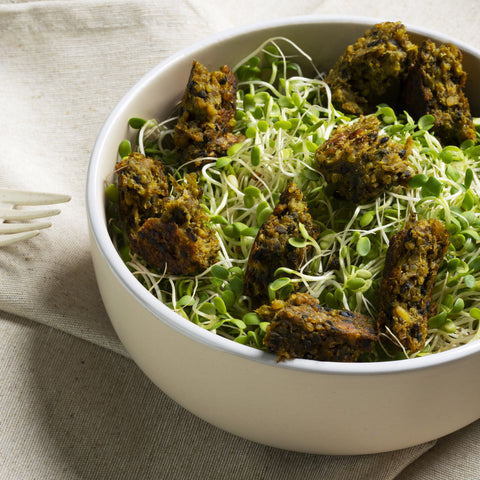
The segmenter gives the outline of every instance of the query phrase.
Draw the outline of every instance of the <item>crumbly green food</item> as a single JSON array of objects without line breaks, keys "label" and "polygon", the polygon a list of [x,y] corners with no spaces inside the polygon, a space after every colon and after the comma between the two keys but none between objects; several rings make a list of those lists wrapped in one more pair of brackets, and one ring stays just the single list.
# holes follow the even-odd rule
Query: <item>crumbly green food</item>
[{"label": "crumbly green food", "polygon": [[224,154],[231,145],[239,141],[238,137],[231,132],[231,122],[235,116],[236,105],[237,79],[229,66],[223,66],[217,71],[209,72],[206,67],[194,60],[180,109],[178,122],[175,126],[174,140],[181,164],[193,161],[196,169],[203,163],[201,159],[205,157],[216,157]]},{"label": "crumbly green food", "polygon": [[119,197],[120,215],[128,230],[136,231],[149,218],[158,216],[162,211],[164,198],[168,196],[169,190],[167,179],[162,163],[145,156],[137,152],[134,152],[118,161],[115,168],[117,175],[117,182],[119,193]]},{"label": "crumbly green food", "polygon": [[[257,348],[272,350],[264,342],[272,326],[271,316],[260,314],[253,298],[260,280],[264,305],[288,301],[290,294],[307,295],[325,310],[352,312],[361,316],[374,330],[379,316],[383,273],[390,239],[406,228],[413,214],[419,222],[439,221],[449,234],[448,246],[431,289],[431,305],[424,347],[417,351],[409,344],[399,342],[391,328],[380,328],[375,346],[369,353],[374,360],[419,356],[446,350],[480,338],[480,262],[477,255],[480,242],[480,147],[471,139],[459,145],[444,145],[431,133],[436,117],[427,114],[415,120],[409,114],[381,104],[362,120],[333,106],[329,85],[320,76],[307,74],[309,57],[288,39],[274,38],[267,41],[232,69],[238,80],[236,112],[230,123],[231,133],[241,140],[223,152],[195,159],[198,192],[193,223],[185,223],[181,233],[186,238],[192,225],[201,225],[201,230],[219,247],[201,251],[201,259],[209,259],[196,270],[178,261],[182,257],[195,258],[195,252],[186,248],[174,252],[175,260],[163,259],[156,266],[145,252],[129,248],[116,201],[109,203],[110,226],[113,240],[121,251],[134,275],[157,297],[179,314],[205,329],[237,342]],[[384,153],[372,157],[364,156],[366,176],[360,177],[355,195],[341,195],[342,181],[333,189],[329,173],[321,170],[317,157],[346,132],[355,132],[364,121],[375,126],[371,133],[374,149],[381,150],[382,141],[396,156],[392,163],[385,161]],[[182,154],[173,141],[178,118],[164,120],[134,121],[139,140],[134,149],[164,166],[165,171],[181,189],[188,189],[190,164],[184,164]],[[172,212],[157,214],[151,224],[160,223],[150,243],[153,247],[158,232],[164,232],[188,218],[186,205],[192,198],[184,199],[170,188]],[[257,262],[253,275],[247,274],[250,254],[261,229],[270,236],[263,245],[273,252],[265,264]],[[286,204],[281,194],[295,184],[295,208],[288,210],[288,220],[294,226],[288,236],[276,228],[286,228],[272,212]],[[271,247],[279,239],[286,248],[302,254],[301,261],[274,263],[284,253]],[[354,146],[355,133],[347,143],[356,157],[367,152],[369,133],[365,131],[357,137],[367,143]],[[350,333],[346,333],[331,341],[350,345]],[[302,326],[302,342],[292,341],[289,347],[296,351],[299,343],[309,343]],[[371,181],[377,159],[382,168],[375,182]],[[340,358],[360,359],[339,347]],[[292,325],[301,325],[301,306],[295,316]],[[350,167],[341,174],[355,184]],[[173,236],[165,243],[179,245],[179,236]],[[393,165],[394,182],[385,172]],[[337,164],[343,167],[349,164],[342,156]],[[182,267],[168,271],[167,265],[173,263]],[[323,327],[328,316],[323,314],[318,323]],[[381,325],[391,325],[391,319]]]},{"label": "crumbly green food", "polygon": [[412,352],[417,352],[424,349],[428,331],[428,319],[437,313],[437,306],[432,300],[432,296],[435,285],[437,273],[449,246],[449,235],[443,223],[436,219],[409,222],[404,229],[392,236],[386,254],[380,295],[379,312],[377,319],[378,331],[390,331],[404,348]]},{"label": "crumbly green food", "polygon": [[258,315],[269,323],[264,342],[268,350],[277,355],[278,360],[289,358],[304,358],[325,361],[353,362],[372,358],[375,344],[378,340],[378,335],[367,316],[354,312],[343,310],[336,310],[320,305],[317,299],[305,293],[292,294],[287,300],[276,300],[257,309]]},{"label": "crumbly green food", "polygon": [[186,176],[187,181],[186,185],[175,184],[177,195],[164,201],[163,207],[159,215],[147,219],[138,230],[131,235],[130,244],[132,251],[139,255],[149,264],[170,274],[194,275],[202,272],[215,263],[219,250],[219,243],[214,230],[207,225],[208,217],[199,202],[198,198],[201,193],[199,189],[194,174]]},{"label": "crumbly green food", "polygon": [[373,200],[386,191],[397,185],[406,186],[414,173],[408,161],[413,145],[412,138],[407,138],[404,144],[393,140],[387,135],[381,133],[380,122],[376,116],[360,117],[359,121],[337,128],[330,137],[317,150],[315,156],[318,168],[328,183],[332,185],[336,194],[347,200],[357,203],[364,203]]},{"label": "crumbly green food", "polygon": [[459,144],[466,140],[476,140],[476,134],[471,115],[469,103],[464,91],[467,75],[462,66],[462,53],[456,46],[449,44],[437,45],[429,40],[425,40],[422,44],[413,63],[410,67],[403,91],[403,106],[416,120],[423,115],[431,114],[435,120],[433,130],[444,145]]},{"label": "crumbly green food", "polygon": [[383,22],[370,29],[353,44],[348,47],[329,72],[325,80],[332,91],[332,100],[335,106],[343,111],[357,115],[373,113],[379,103],[388,103],[395,108],[400,101],[402,84],[411,63],[415,56],[418,47],[410,41],[405,26],[398,22]]},{"label": "crumbly green food", "polygon": [[261,226],[252,246],[245,272],[244,293],[251,298],[252,306],[257,306],[269,301],[268,287],[275,278],[275,273],[278,268],[285,267],[297,271],[306,263],[312,250],[311,244],[298,246],[289,242],[290,239],[301,237],[300,228],[300,223],[312,238],[318,238],[318,228],[314,223],[306,204],[303,200],[303,194],[294,183],[289,183],[281,195],[279,201],[272,212]]}]

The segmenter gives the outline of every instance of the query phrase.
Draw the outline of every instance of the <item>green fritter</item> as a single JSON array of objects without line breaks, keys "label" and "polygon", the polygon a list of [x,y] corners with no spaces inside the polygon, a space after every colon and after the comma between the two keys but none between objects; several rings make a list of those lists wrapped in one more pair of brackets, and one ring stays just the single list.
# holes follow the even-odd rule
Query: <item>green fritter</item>
[{"label": "green fritter", "polygon": [[415,57],[418,47],[410,41],[405,26],[398,22],[385,22],[375,25],[353,44],[348,46],[346,50],[328,73],[325,79],[332,92],[332,101],[335,107],[347,113],[358,115],[373,113],[379,103],[386,103],[395,108],[399,102],[402,83],[411,62]]},{"label": "green fritter", "polygon": [[159,161],[145,156],[139,153],[133,153],[128,156],[118,161],[115,168],[117,176],[117,183],[119,191],[119,209],[122,220],[126,225],[129,230],[135,231],[149,218],[159,216],[163,209],[163,204],[164,198],[168,196],[169,192],[168,180],[165,174],[163,164]]},{"label": "green fritter", "polygon": [[306,293],[297,293],[291,295],[286,301],[275,300],[269,304],[261,306],[256,312],[263,321],[270,322],[263,342],[269,351],[276,354],[278,360],[293,358],[302,358],[323,361],[350,362],[356,362],[373,353],[374,346],[378,339],[377,333],[367,317],[359,313],[345,310],[335,310],[320,305],[317,299]]},{"label": "green fritter", "polygon": [[130,244],[133,251],[139,255],[152,266],[173,275],[194,275],[202,272],[216,261],[219,250],[219,243],[214,230],[207,225],[208,217],[198,201],[201,191],[195,179],[195,174],[187,174],[186,179],[186,185],[180,185],[174,181],[175,190],[179,193],[178,197],[165,200],[161,216],[146,220],[136,234],[132,236]]},{"label": "green fritter", "polygon": [[206,67],[198,62],[194,61],[191,70],[187,85],[181,104],[179,118],[174,130],[174,141],[181,165],[194,160],[193,167],[197,168],[202,165],[204,157],[218,157],[226,154],[229,147],[241,139],[232,133],[232,123],[235,117],[236,107],[237,79],[229,66],[222,66],[219,71],[209,72]]},{"label": "green fritter", "polygon": [[404,348],[413,353],[424,349],[428,327],[428,318],[436,313],[436,308],[432,301],[432,295],[438,270],[448,248],[449,242],[449,235],[443,223],[436,219],[409,222],[406,228],[394,235],[390,240],[386,256],[380,295],[380,303],[377,321],[378,331],[394,335]]},{"label": "green fritter", "polygon": [[406,186],[413,172],[409,165],[408,159],[413,147],[413,140],[409,137],[404,145],[393,140],[387,134],[382,134],[379,127],[380,121],[374,116],[361,117],[357,122],[338,127],[332,134],[317,150],[315,156],[317,167],[327,183],[331,184],[337,196],[346,200],[361,204],[374,199],[390,188],[397,185]]},{"label": "green fritter", "polygon": [[302,238],[298,224],[302,223],[306,230],[312,238],[318,238],[318,229],[313,220],[303,199],[303,194],[294,183],[289,183],[282,193],[278,203],[273,211],[261,227],[256,237],[250,253],[245,275],[244,293],[250,297],[254,308],[269,300],[268,286],[274,279],[275,271],[280,267],[286,267],[297,271],[306,261],[310,252],[310,247],[296,247],[289,243],[290,238]]},{"label": "green fritter", "polygon": [[416,119],[426,114],[434,115],[435,120],[433,131],[444,145],[460,144],[465,140],[471,140],[476,141],[476,133],[471,114],[468,100],[464,92],[467,76],[462,66],[462,53],[456,46],[449,44],[442,44],[437,46],[434,42],[427,40],[422,43],[415,62],[410,68],[403,91],[403,98],[405,109]]}]

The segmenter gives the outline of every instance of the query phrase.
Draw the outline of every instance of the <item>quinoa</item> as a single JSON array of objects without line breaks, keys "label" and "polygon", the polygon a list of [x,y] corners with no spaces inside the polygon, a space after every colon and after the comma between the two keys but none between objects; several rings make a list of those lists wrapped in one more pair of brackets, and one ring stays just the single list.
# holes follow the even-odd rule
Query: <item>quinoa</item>
[{"label": "quinoa", "polygon": [[293,358],[304,358],[324,361],[355,362],[373,352],[374,345],[378,339],[377,334],[369,319],[360,313],[344,310],[336,310],[321,306],[315,298],[306,293],[297,293],[291,295],[286,301],[274,300],[271,304],[261,306],[256,313],[265,321],[270,322],[264,341],[268,351],[276,354],[278,360]]},{"label": "quinoa", "polygon": [[170,274],[194,275],[203,271],[215,262],[219,252],[219,243],[214,230],[207,225],[208,217],[199,203],[198,198],[201,192],[195,180],[194,174],[188,174],[187,179],[187,185],[175,185],[180,194],[177,198],[170,198],[164,202],[164,206],[161,216],[148,219],[131,239],[131,249],[151,265]]},{"label": "quinoa", "polygon": [[280,267],[286,267],[297,271],[307,259],[310,249],[306,247],[300,248],[292,246],[289,242],[290,238],[301,237],[299,223],[303,224],[310,236],[314,238],[318,237],[318,231],[303,199],[303,194],[294,183],[289,183],[281,195],[278,204],[261,227],[256,237],[250,253],[245,275],[245,294],[251,297],[253,306],[257,306],[269,299],[268,292],[268,284],[274,280],[274,273]]},{"label": "quinoa", "polygon": [[375,25],[353,44],[348,46],[346,50],[328,73],[325,80],[332,92],[332,103],[343,112],[359,115],[373,113],[378,103],[387,103],[394,108],[398,104],[403,81],[409,66],[416,53],[418,47],[410,41],[404,25],[399,22],[384,22]]},{"label": "quinoa", "polygon": [[163,165],[160,161],[154,160],[139,153],[133,153],[128,156],[118,161],[115,168],[117,176],[117,183],[119,190],[119,204],[120,216],[129,229],[135,231],[149,218],[159,216],[163,208],[163,199],[168,196],[169,188],[167,178],[164,171]]},{"label": "quinoa", "polygon": [[476,133],[471,114],[469,103],[464,91],[467,75],[462,66],[462,53],[456,46],[449,44],[442,44],[437,46],[434,42],[427,40],[422,43],[414,64],[410,67],[403,91],[403,98],[405,109],[416,119],[425,114],[432,114],[435,119],[433,130],[444,145],[460,144],[465,140],[471,140],[476,141]]},{"label": "quinoa", "polygon": [[202,157],[218,157],[226,154],[229,147],[240,140],[231,130],[236,111],[237,80],[230,67],[225,65],[217,71],[209,72],[206,67],[194,60],[180,108],[179,119],[175,127],[174,136],[174,141],[181,164],[194,160],[193,166],[197,168],[202,165]]},{"label": "quinoa", "polygon": [[413,147],[413,140],[409,137],[405,144],[394,141],[387,135],[381,134],[379,127],[379,120],[374,116],[360,117],[358,122],[339,127],[333,132],[332,136],[317,149],[315,156],[317,166],[327,182],[333,186],[336,195],[344,199],[357,203],[364,203],[375,198],[388,189],[396,185],[406,186],[409,178],[414,175],[407,161]]},{"label": "quinoa", "polygon": [[435,314],[435,306],[432,302],[432,295],[438,270],[449,245],[449,236],[443,223],[436,219],[414,221],[391,238],[386,256],[380,295],[380,303],[377,324],[379,332],[387,332],[387,327],[403,346],[411,352],[416,352],[424,349],[428,326],[428,318]]}]

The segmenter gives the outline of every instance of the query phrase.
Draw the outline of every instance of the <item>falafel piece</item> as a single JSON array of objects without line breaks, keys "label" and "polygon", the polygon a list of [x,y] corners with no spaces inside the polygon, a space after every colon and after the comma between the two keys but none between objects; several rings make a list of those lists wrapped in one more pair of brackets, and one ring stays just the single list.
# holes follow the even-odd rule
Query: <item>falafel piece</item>
[{"label": "falafel piece", "polygon": [[268,286],[274,279],[275,271],[281,267],[286,267],[297,271],[306,261],[312,247],[295,247],[288,242],[290,238],[302,238],[298,224],[302,223],[309,235],[313,238],[317,238],[319,232],[309,212],[302,193],[294,183],[289,183],[282,193],[278,203],[267,219],[259,229],[250,253],[247,265],[244,282],[244,293],[250,297],[254,308],[269,300]]},{"label": "falafel piece", "polygon": [[425,345],[428,326],[428,318],[435,314],[437,308],[432,302],[432,295],[438,270],[449,246],[449,235],[443,223],[436,219],[413,221],[404,229],[395,234],[390,240],[386,256],[380,295],[379,313],[377,319],[378,332],[391,333],[396,337],[403,347],[413,353],[422,350]]},{"label": "falafel piece", "polygon": [[117,162],[115,169],[117,176],[117,183],[119,191],[119,210],[121,219],[126,225],[129,230],[136,231],[149,217],[156,217],[160,215],[163,209],[163,199],[168,196],[169,188],[163,165],[160,161],[154,160],[139,153],[135,152]]},{"label": "falafel piece", "polygon": [[205,270],[216,261],[219,250],[219,243],[214,230],[207,225],[208,216],[199,204],[199,189],[194,174],[188,174],[186,186],[175,184],[177,192],[182,193],[176,198],[165,199],[162,215],[158,218],[149,218],[131,239],[130,244],[133,251],[139,255],[149,264],[172,275],[195,275]]},{"label": "falafel piece", "polygon": [[381,134],[379,126],[380,122],[375,116],[362,117],[357,122],[338,127],[329,139],[324,142],[317,150],[315,156],[318,168],[328,183],[332,184],[336,195],[343,199],[362,204],[376,198],[384,192],[396,185],[406,186],[409,178],[413,175],[408,159],[414,144],[413,140],[409,137],[404,144],[396,142],[386,135]]},{"label": "falafel piece", "polygon": [[377,334],[368,317],[356,312],[332,309],[320,305],[317,299],[306,293],[297,293],[291,295],[286,301],[275,300],[269,305],[264,305],[255,311],[262,320],[270,322],[264,339],[264,343],[269,351],[277,355],[277,360],[292,358],[301,358],[325,361],[348,362],[357,362],[365,355],[373,353],[374,346],[378,339]]},{"label": "falafel piece", "polygon": [[442,44],[438,46],[431,40],[425,40],[418,51],[416,62],[410,67],[403,91],[403,98],[405,109],[416,119],[426,114],[432,114],[435,119],[433,130],[443,145],[460,144],[465,140],[471,140],[476,141],[476,133],[471,114],[468,100],[464,92],[467,75],[462,66],[462,53],[456,46],[449,44]]},{"label": "falafel piece", "polygon": [[331,90],[333,103],[335,107],[345,112],[357,115],[373,113],[379,103],[387,103],[395,109],[399,102],[402,83],[411,62],[415,57],[418,47],[410,41],[404,25],[399,22],[384,22],[375,25],[353,44],[348,46],[346,50],[328,73],[325,79]]},{"label": "falafel piece", "polygon": [[231,68],[225,65],[218,71],[209,72],[206,67],[194,60],[187,85],[181,104],[179,118],[174,130],[174,142],[182,164],[194,160],[195,169],[201,167],[203,157],[218,157],[226,154],[229,147],[241,139],[232,133],[231,123],[235,116],[236,106],[237,80]]}]

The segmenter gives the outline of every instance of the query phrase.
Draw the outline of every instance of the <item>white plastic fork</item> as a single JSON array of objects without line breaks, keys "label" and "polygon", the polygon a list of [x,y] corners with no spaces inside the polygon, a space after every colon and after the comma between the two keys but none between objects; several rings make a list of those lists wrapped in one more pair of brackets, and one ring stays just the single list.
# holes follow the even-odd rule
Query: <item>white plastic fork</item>
[{"label": "white plastic fork", "polygon": [[[6,246],[16,242],[29,239],[39,234],[41,230],[52,226],[51,222],[42,222],[20,223],[23,221],[51,217],[60,213],[60,209],[34,209],[30,210],[24,209],[17,209],[14,207],[23,206],[36,206],[49,205],[68,202],[71,198],[67,195],[16,190],[5,188],[0,188],[0,247]],[[15,223],[1,223],[3,222],[17,222]]]}]

